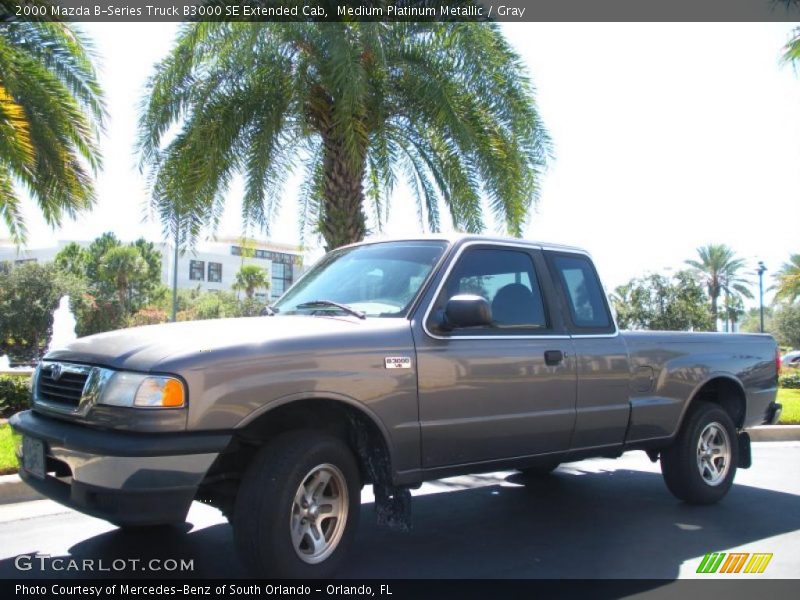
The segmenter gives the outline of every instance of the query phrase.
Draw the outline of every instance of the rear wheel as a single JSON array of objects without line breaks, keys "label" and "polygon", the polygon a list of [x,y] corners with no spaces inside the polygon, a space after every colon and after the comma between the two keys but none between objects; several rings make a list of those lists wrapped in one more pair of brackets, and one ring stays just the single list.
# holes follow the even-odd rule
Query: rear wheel
[{"label": "rear wheel", "polygon": [[313,431],[298,431],[281,435],[261,450],[246,471],[238,493],[233,517],[234,537],[241,560],[253,575],[271,577],[310,578],[330,577],[344,559],[356,529],[360,506],[360,479],[358,467],[348,447],[336,437]]},{"label": "rear wheel", "polygon": [[687,503],[696,504],[710,504],[716,502],[726,495],[732,485],[739,459],[738,439],[735,427],[728,413],[718,405],[706,402],[699,402],[686,420],[673,445],[661,452],[661,468],[666,485],[673,495]]}]

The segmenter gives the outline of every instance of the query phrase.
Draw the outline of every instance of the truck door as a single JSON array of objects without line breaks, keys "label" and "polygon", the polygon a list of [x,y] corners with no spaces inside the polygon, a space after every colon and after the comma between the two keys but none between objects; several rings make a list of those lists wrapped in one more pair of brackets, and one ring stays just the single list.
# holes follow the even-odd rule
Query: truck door
[{"label": "truck door", "polygon": [[[575,421],[576,373],[572,342],[557,311],[552,310],[551,303],[555,293],[540,250],[526,245],[466,242],[459,248],[435,290],[425,300],[413,325],[417,354],[419,401],[423,469],[563,451],[568,449]],[[491,327],[475,327],[445,331],[439,325],[447,300],[458,294],[482,295],[491,305],[494,323]]]},{"label": "truck door", "polygon": [[629,394],[630,372],[628,351],[623,338],[619,334],[610,312],[606,297],[591,259],[583,254],[555,251],[544,251],[559,298],[558,304],[563,307],[564,319],[571,334],[577,361],[577,413],[572,448],[579,449],[621,445],[624,440],[630,413]]}]

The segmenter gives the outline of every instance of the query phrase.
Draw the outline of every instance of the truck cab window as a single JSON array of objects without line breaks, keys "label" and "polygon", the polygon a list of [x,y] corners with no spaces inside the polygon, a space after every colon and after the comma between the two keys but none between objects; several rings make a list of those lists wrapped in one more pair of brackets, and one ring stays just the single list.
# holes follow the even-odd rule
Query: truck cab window
[{"label": "truck cab window", "polygon": [[468,249],[459,259],[443,290],[442,296],[437,303],[443,309],[448,299],[456,295],[463,294],[479,295],[486,299],[491,306],[494,328],[505,328],[547,329],[547,321],[541,293],[531,257],[527,252],[484,248]]},{"label": "truck cab window", "polygon": [[559,282],[566,298],[572,322],[577,328],[600,329],[606,330],[613,327],[602,287],[589,259],[582,256],[555,255],[552,260]]}]

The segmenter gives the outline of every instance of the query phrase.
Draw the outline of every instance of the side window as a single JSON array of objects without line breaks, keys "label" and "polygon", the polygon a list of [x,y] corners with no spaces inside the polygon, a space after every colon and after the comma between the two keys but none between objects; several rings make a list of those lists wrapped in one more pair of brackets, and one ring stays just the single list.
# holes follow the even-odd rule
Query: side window
[{"label": "side window", "polygon": [[552,260],[560,284],[564,292],[574,325],[580,328],[609,330],[613,325],[608,310],[604,292],[590,260],[582,256],[575,256],[555,255]]},{"label": "side window", "polygon": [[443,309],[448,299],[459,294],[472,294],[484,297],[491,305],[494,328],[547,329],[547,321],[542,296],[531,256],[521,251],[483,248],[468,250],[464,252],[448,279],[437,302],[437,307]]}]

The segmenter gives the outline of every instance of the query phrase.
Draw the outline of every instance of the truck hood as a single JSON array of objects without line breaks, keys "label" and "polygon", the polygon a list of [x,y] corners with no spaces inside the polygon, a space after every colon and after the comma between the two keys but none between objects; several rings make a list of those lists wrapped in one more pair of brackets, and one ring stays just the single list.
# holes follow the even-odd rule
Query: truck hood
[{"label": "truck hood", "polygon": [[337,337],[349,331],[362,331],[366,328],[380,328],[380,321],[399,321],[395,319],[360,320],[354,317],[312,316],[302,315],[221,319],[184,322],[138,327],[108,332],[77,339],[62,348],[52,350],[44,358],[48,360],[59,360],[108,366],[112,368],[145,371],[164,370],[166,361],[194,359],[200,361],[220,356],[257,355],[266,353],[277,343],[291,341],[293,345],[306,343],[311,348],[311,338]]}]

